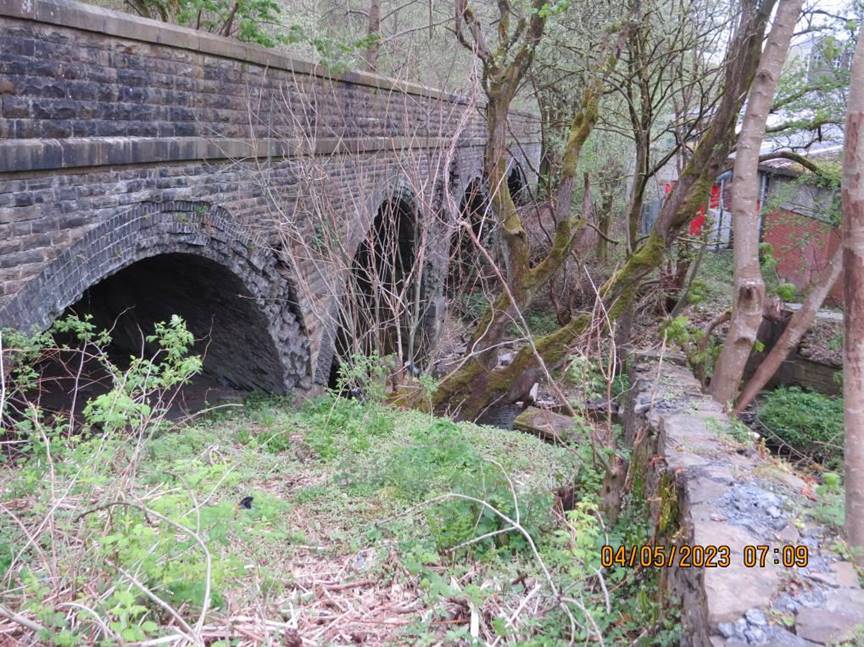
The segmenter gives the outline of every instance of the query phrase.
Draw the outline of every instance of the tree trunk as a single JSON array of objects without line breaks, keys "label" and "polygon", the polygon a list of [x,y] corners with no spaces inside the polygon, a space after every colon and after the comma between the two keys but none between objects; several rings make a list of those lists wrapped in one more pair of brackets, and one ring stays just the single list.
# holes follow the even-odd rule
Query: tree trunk
[{"label": "tree trunk", "polygon": [[802,0],[781,0],[749,95],[742,127],[738,138],[734,168],[732,203],[734,240],[734,295],[732,315],[727,335],[711,380],[710,391],[714,399],[725,406],[733,401],[761,323],[765,294],[765,287],[759,262],[759,184],[758,169],[760,149],[765,133],[767,119],[795,25],[801,9]]},{"label": "tree trunk", "polygon": [[[574,117],[569,130],[555,202],[556,226],[551,249],[541,262],[531,268],[527,238],[522,223],[506,184],[506,118],[511,96],[503,96],[497,101],[490,97],[486,111],[488,123],[486,165],[494,208],[500,223],[507,252],[506,287],[478,322],[471,340],[472,357],[439,384],[432,398],[432,406],[436,412],[473,420],[480,416],[484,410],[507,396],[513,383],[526,371],[537,371],[538,364],[533,353],[521,356],[503,371],[493,371],[497,358],[495,347],[508,327],[560,267],[569,254],[577,231],[577,219],[569,215],[580,152],[597,118],[597,107],[601,96],[599,84],[585,89],[582,109]],[[538,353],[549,366],[565,358],[566,352],[554,334],[537,341]],[[561,331],[580,326],[578,321],[571,320]]]},{"label": "tree trunk", "polygon": [[647,137],[644,137],[645,141],[641,141],[643,137],[636,137],[636,162],[627,217],[627,251],[631,252],[635,249],[638,238],[638,234],[644,200],[644,195],[648,179],[648,156],[650,144]]},{"label": "tree trunk", "polygon": [[599,235],[597,241],[596,252],[596,256],[599,261],[604,262],[608,259],[608,242],[611,220],[611,213],[614,202],[614,193],[612,189],[602,191],[602,197],[601,204],[598,216],[598,223]]},{"label": "tree trunk", "polygon": [[843,249],[841,244],[837,249],[826,267],[821,272],[814,285],[802,304],[801,308],[793,314],[776,343],[743,388],[734,410],[739,415],[757,396],[774,375],[788,356],[798,345],[815,320],[817,312],[839,277],[842,267]]},{"label": "tree trunk", "polygon": [[[666,250],[680,230],[707,199],[712,180],[725,164],[732,145],[736,120],[758,65],[766,23],[773,7],[773,0],[743,0],[741,14],[735,37],[726,54],[722,94],[709,124],[670,195],[664,203],[652,231],[621,268],[600,289],[610,319],[615,320],[632,302],[643,279],[662,264]],[[526,370],[537,370],[539,356],[550,369],[566,358],[574,342],[591,322],[591,317],[583,315],[572,318],[568,324],[536,341],[534,347],[524,346],[510,365],[501,369],[493,369],[472,358],[440,383],[432,398],[432,408],[439,413],[449,413],[473,420],[491,403],[505,399],[511,386]],[[574,118],[562,164],[562,180],[558,193],[557,209],[569,209],[569,199],[581,147],[596,119],[600,87],[583,99],[583,110]],[[546,280],[569,252],[579,220],[565,217],[558,220],[552,249],[546,259],[527,272],[528,295]],[[477,324],[480,334],[492,315],[488,314]]]},{"label": "tree trunk", "polygon": [[864,139],[861,134],[864,127],[864,32],[859,32],[850,80],[846,122],[842,187],[844,296],[845,300],[843,364],[845,427],[845,527],[848,544],[859,551],[856,558],[859,565],[864,566],[864,176]]},{"label": "tree trunk", "polygon": [[381,7],[380,0],[370,0],[368,8],[368,20],[367,37],[374,39],[369,44],[366,51],[366,66],[368,71],[372,72],[376,72],[378,67],[378,58],[380,47],[379,40],[381,26],[380,23],[380,13]]}]

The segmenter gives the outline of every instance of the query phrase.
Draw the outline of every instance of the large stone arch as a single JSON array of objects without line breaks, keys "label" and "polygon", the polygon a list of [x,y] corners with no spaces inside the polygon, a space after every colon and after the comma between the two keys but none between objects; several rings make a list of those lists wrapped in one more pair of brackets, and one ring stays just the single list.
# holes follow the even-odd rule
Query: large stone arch
[{"label": "large stone arch", "polygon": [[521,162],[515,157],[511,157],[508,170],[507,180],[508,188],[512,198],[517,205],[524,205],[528,203],[530,196],[529,182],[526,175]]},{"label": "large stone arch", "polygon": [[[491,208],[488,185],[483,175],[478,174],[462,184],[459,191],[453,195],[456,211],[454,217],[460,221],[465,218],[470,222],[474,235],[488,248],[492,246],[497,223]],[[447,293],[451,293],[460,288],[463,282],[466,264],[476,268],[476,262],[484,259],[463,227],[457,223],[449,238],[448,248]]]},{"label": "large stone arch", "polygon": [[[349,243],[346,247],[350,250],[351,262],[351,271],[345,281],[353,280],[358,264],[371,241],[373,245],[377,241],[376,233],[381,212],[389,205],[401,205],[398,209],[406,219],[405,224],[410,227],[412,235],[417,233],[422,227],[429,227],[431,223],[427,222],[420,210],[417,197],[407,182],[398,175],[381,184],[371,194],[367,204],[364,208],[366,217],[355,219],[354,229],[349,232]],[[344,302],[351,290],[347,289],[343,293],[332,297],[329,312],[328,323],[323,332],[320,350],[315,365],[315,380],[322,385],[332,381],[334,366],[338,361],[339,336],[343,333],[344,323],[339,319],[346,308]],[[406,240],[400,235],[399,255],[411,255],[411,264],[415,261],[417,239],[413,240],[411,249],[405,249]],[[422,344],[429,344],[427,323],[430,318],[421,312]],[[427,257],[422,273],[422,291],[425,296],[430,288],[426,275],[429,270]],[[399,234],[409,234],[407,230]],[[424,296],[424,302],[429,300]]]},{"label": "large stone arch", "polygon": [[[266,245],[235,222],[226,210],[203,202],[176,201],[143,203],[101,222],[64,250],[35,278],[28,282],[0,312],[0,322],[21,330],[44,329],[67,308],[80,300],[89,290],[99,290],[122,275],[135,272],[134,290],[153,290],[151,302],[181,303],[198,323],[208,316],[219,325],[214,337],[230,345],[212,350],[223,365],[214,367],[227,382],[242,388],[256,388],[278,393],[309,386],[310,370],[309,347],[300,307],[296,301],[291,272]],[[194,310],[209,307],[212,312]]]}]

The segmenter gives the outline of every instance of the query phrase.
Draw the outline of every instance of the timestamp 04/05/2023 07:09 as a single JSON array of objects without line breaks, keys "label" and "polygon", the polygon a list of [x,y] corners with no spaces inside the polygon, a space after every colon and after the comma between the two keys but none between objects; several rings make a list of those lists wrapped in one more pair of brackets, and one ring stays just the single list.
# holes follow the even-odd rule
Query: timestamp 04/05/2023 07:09
[{"label": "timestamp 04/05/2023 07:09", "polygon": [[766,545],[744,545],[739,555],[734,555],[729,545],[676,544],[660,545],[643,544],[611,546],[607,544],[601,547],[601,566],[605,568],[621,567],[638,568],[726,568],[732,566],[733,559],[748,568],[763,568],[773,566],[781,566],[786,568],[805,567],[809,564],[809,550],[807,546],[787,544],[775,546]]}]

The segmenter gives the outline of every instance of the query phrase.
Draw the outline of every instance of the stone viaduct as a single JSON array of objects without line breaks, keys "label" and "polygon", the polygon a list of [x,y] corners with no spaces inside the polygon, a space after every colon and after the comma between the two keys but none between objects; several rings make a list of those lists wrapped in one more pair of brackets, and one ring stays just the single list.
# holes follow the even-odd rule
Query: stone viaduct
[{"label": "stone viaduct", "polygon": [[[379,205],[397,199],[419,215],[415,222],[438,245],[425,261],[424,288],[430,296],[424,324],[434,329],[443,314],[443,288],[450,238],[445,193],[458,201],[472,183],[481,181],[485,125],[481,110],[467,98],[362,72],[336,73],[260,47],[73,2],[58,0],[0,0],[0,328],[41,329],[82,298],[113,316],[134,306],[133,326],[143,329],[173,310],[183,315],[196,335],[209,334],[206,369],[233,386],[285,392],[327,380],[333,349],[333,326],[320,314],[330,311],[337,296],[323,266],[292,252],[286,226],[301,238],[316,235],[307,222],[323,200],[338,215],[340,243],[351,255],[368,232]],[[526,182],[537,163],[539,137],[531,115],[513,114],[511,120],[513,162]]]}]

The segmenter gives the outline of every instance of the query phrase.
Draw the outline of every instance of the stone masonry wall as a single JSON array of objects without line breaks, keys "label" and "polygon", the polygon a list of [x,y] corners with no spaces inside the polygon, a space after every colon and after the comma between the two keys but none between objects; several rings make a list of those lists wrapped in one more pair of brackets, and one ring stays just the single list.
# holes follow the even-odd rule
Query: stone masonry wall
[{"label": "stone masonry wall", "polygon": [[[480,110],[465,99],[429,88],[363,73],[332,75],[314,65],[252,45],[78,3],[55,0],[0,0],[0,326],[43,326],[105,275],[87,268],[72,274],[61,293],[44,292],[65,261],[63,254],[86,239],[96,248],[78,248],[81,260],[98,256],[102,239],[85,236],[109,221],[128,237],[111,243],[130,259],[139,245],[133,228],[121,228],[143,210],[163,211],[151,205],[194,202],[206,210],[216,209],[239,232],[274,251],[273,263],[292,275],[292,310],[309,341],[305,366],[314,366],[322,344],[329,278],[285,249],[284,227],[304,233],[303,217],[315,208],[307,197],[326,189],[330,207],[343,215],[348,246],[358,243],[380,203],[408,187],[419,205],[442,205],[443,173],[449,173],[457,202],[470,180],[482,176],[484,125]],[[537,163],[539,137],[532,117],[515,113],[511,119],[514,159],[530,175]],[[441,285],[446,268],[446,224],[434,217],[424,224],[443,249],[430,255],[429,286]],[[430,325],[440,318],[440,296],[434,296]],[[308,173],[311,158],[325,160]],[[159,243],[171,247],[172,233]],[[408,168],[417,177],[404,179]]]},{"label": "stone masonry wall", "polygon": [[[787,465],[757,450],[752,440],[742,442],[718,404],[705,395],[680,356],[638,355],[631,375],[632,392],[625,414],[625,435],[640,448],[634,452],[644,474],[658,543],[680,552],[683,546],[730,547],[729,566],[670,568],[666,580],[669,591],[682,599],[683,645],[705,647],[756,645],[795,647],[833,644],[853,639],[864,627],[864,594],[854,567],[835,552],[837,532],[815,520],[821,503],[811,487],[795,474]],[[808,566],[783,567],[783,550],[788,546],[808,548]],[[765,563],[749,567],[744,563],[745,546],[768,546]]]}]

